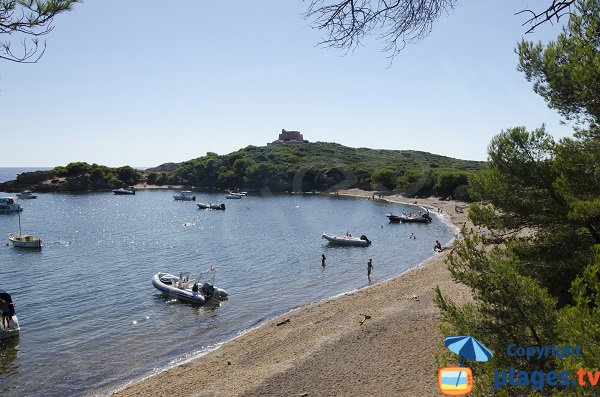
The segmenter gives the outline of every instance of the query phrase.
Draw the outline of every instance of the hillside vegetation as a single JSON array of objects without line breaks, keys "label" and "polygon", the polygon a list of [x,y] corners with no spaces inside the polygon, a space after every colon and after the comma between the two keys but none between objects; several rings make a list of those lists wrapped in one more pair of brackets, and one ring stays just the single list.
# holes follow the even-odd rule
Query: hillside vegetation
[{"label": "hillside vegetation", "polygon": [[200,189],[204,188],[258,190],[267,188],[273,192],[295,191],[299,192],[328,191],[356,187],[368,190],[400,191],[409,197],[436,195],[468,200],[467,186],[469,177],[473,172],[484,168],[484,163],[462,160],[416,151],[379,150],[363,148],[352,148],[333,143],[322,142],[263,146],[250,146],[226,155],[218,155],[214,153],[178,164],[169,163],[144,171],[137,170],[129,166],[114,168],[83,162],[75,162],[46,171],[41,171],[19,174],[16,180],[0,184],[0,190],[13,191],[28,189],[42,192],[106,190],[142,183],[154,185],[185,185]]},{"label": "hillside vegetation", "polygon": [[260,147],[250,146],[229,154],[220,156],[214,153],[179,164],[169,172],[148,172],[148,183],[159,184],[186,184],[198,187],[239,188],[254,190],[268,188],[272,191],[322,191],[355,187],[364,189],[399,190],[410,196],[427,196],[433,194],[444,196],[454,195],[465,196],[468,177],[472,172],[484,168],[484,162],[460,160],[419,151],[379,150],[364,148],[350,148],[339,144],[318,142],[312,143],[273,145]]}]

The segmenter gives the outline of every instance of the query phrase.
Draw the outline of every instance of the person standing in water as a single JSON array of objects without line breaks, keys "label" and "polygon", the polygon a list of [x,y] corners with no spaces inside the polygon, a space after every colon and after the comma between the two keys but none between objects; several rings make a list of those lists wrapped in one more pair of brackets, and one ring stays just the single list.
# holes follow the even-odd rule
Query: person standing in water
[{"label": "person standing in water", "polygon": [[326,258],[324,254],[323,253],[321,257],[322,267],[325,267],[325,262]]},{"label": "person standing in water", "polygon": [[373,268],[372,259],[369,259],[368,261],[367,268],[368,278],[372,277],[371,276],[371,273]]}]

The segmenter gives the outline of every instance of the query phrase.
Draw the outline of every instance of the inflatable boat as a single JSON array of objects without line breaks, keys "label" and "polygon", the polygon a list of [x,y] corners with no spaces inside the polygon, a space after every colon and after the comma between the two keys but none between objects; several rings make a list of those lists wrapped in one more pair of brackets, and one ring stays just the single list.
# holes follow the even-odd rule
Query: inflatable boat
[{"label": "inflatable boat", "polygon": [[322,237],[329,241],[330,244],[340,245],[355,246],[360,246],[365,247],[370,245],[371,241],[363,234],[360,238],[348,236],[342,236],[332,235],[324,233]]},{"label": "inflatable boat", "polygon": [[170,298],[175,298],[186,302],[201,305],[213,298],[219,301],[228,299],[228,294],[225,290],[215,287],[209,283],[199,284],[195,281],[191,281],[189,277],[189,273],[180,273],[179,277],[166,273],[156,273],[151,280],[154,287]]}]

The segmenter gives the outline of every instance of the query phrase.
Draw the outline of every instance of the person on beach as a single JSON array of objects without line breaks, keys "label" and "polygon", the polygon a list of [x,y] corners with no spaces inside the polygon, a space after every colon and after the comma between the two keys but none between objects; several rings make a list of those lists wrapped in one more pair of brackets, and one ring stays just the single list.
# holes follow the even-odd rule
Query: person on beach
[{"label": "person on beach", "polygon": [[372,277],[371,276],[371,273],[373,268],[372,259],[369,259],[368,261],[367,268],[368,278]]},{"label": "person on beach", "polygon": [[321,257],[322,267],[325,267],[325,262],[326,258],[324,254],[323,253]]},{"label": "person on beach", "polygon": [[441,252],[443,249],[441,243],[437,240],[436,239],[436,244],[434,246],[434,251],[439,252]]}]

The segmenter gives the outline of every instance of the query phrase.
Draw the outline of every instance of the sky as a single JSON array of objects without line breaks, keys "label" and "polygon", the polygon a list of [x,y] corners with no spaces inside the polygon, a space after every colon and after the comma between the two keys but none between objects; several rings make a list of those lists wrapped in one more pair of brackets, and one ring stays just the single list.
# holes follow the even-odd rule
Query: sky
[{"label": "sky", "polygon": [[53,30],[47,37],[47,51],[37,64],[22,64],[0,61],[0,135],[0,167],[55,166],[78,161],[114,166],[152,167],[167,162],[179,162],[205,155],[207,151],[226,154],[249,145],[261,146],[276,139],[281,129],[300,130],[308,141],[334,142],[353,147],[402,150],[420,150],[462,159],[485,160],[490,139],[507,127],[524,126],[531,130],[545,123],[548,132],[558,138],[571,134],[572,126],[560,124],[561,118],[532,90],[532,86],[516,68],[518,60],[514,50],[520,38],[547,41],[556,37],[561,27],[547,24],[525,36],[524,16],[513,14],[530,5],[525,1],[461,0],[456,9],[438,20],[429,36],[417,44],[407,46],[390,64],[380,42],[370,38],[352,52],[317,47],[323,33],[310,27],[310,22],[302,17],[307,3],[297,0],[226,1],[182,0],[173,3],[155,0],[86,0],[69,13],[56,17]]}]

